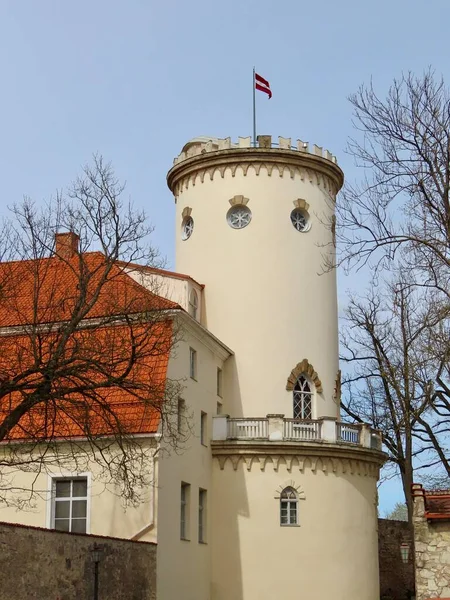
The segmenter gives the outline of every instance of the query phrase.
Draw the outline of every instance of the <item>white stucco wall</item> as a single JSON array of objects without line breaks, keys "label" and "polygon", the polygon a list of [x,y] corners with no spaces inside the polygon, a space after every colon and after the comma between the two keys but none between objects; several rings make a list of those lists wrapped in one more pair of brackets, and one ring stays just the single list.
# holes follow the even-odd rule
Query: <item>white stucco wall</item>
[{"label": "white stucco wall", "polygon": [[[216,414],[217,404],[222,399],[216,395],[217,368],[223,368],[224,359],[229,355],[214,344],[209,345],[199,330],[190,329],[183,332],[183,341],[179,343],[175,351],[175,357],[169,362],[168,377],[175,380],[182,380],[185,387],[182,396],[186,404],[187,422],[185,426],[189,431],[189,437],[177,453],[172,450],[162,452],[159,460],[157,552],[157,580],[158,600],[172,600],[179,597],[188,600],[210,600],[211,560],[211,540],[213,535],[212,510],[212,460],[210,444],[212,428],[212,417]],[[181,482],[190,483],[189,522],[189,541],[180,539],[180,512]],[[198,543],[198,504],[200,488],[207,491],[206,528],[206,543]],[[197,381],[189,378],[189,347],[197,350]],[[206,444],[202,446],[200,438],[200,417],[202,411],[207,414]]]},{"label": "white stucco wall", "polygon": [[[283,413],[292,418],[292,396],[285,391],[287,378],[294,367],[305,358],[312,364],[323,384],[323,394],[317,396],[312,417],[338,416],[338,407],[333,398],[338,362],[336,275],[334,271],[320,275],[324,267],[323,254],[329,251],[332,238],[329,222],[334,211],[334,205],[329,192],[319,184],[313,171],[295,172],[292,177],[287,168],[282,178],[276,169],[270,174],[263,166],[258,175],[251,165],[245,175],[240,165],[235,168],[229,166],[222,173],[216,170],[211,181],[209,173],[190,181],[188,187],[180,185],[176,193],[176,270],[187,273],[204,284],[205,324],[211,332],[233,349],[236,355],[235,371],[229,385],[232,416],[264,416],[269,413]],[[249,199],[247,206],[252,210],[252,222],[242,230],[231,229],[226,218],[230,199],[240,194]],[[297,232],[289,219],[296,199],[304,199],[310,206],[311,229],[304,233]],[[188,240],[182,241],[181,230],[183,210],[192,208],[191,216],[194,220],[194,231]],[[199,168],[203,157],[198,156]]]},{"label": "white stucco wall", "polygon": [[191,279],[182,277],[172,276],[168,272],[163,274],[157,272],[147,271],[143,269],[131,268],[127,267],[126,271],[132,278],[155,294],[165,298],[174,302],[183,308],[186,312],[190,313],[189,301],[191,290],[195,290],[198,299],[197,320],[203,322],[202,316],[203,302],[203,289],[201,285]]},{"label": "white stucco wall", "polygon": [[[376,477],[342,472],[342,463],[335,472],[311,471],[311,463],[306,459],[303,472],[295,465],[290,473],[282,463],[277,472],[269,461],[263,472],[257,462],[249,471],[242,461],[235,471],[229,459],[221,471],[215,459],[213,474],[213,515],[214,527],[213,550],[212,600],[272,600],[276,598],[304,598],[310,600],[379,600],[378,549],[376,499]],[[299,500],[299,527],[281,527],[279,501],[275,497],[278,491],[288,485],[299,486],[304,498]]]},{"label": "white stucco wall", "polygon": [[[78,472],[74,470],[73,465],[49,465],[42,473],[24,472],[16,472],[12,481],[12,485],[25,490],[34,490],[32,507],[18,510],[12,505],[10,506],[0,503],[0,521],[22,524],[39,527],[51,527],[51,477],[71,477],[86,476],[88,480],[88,526],[87,533],[130,539],[148,526],[150,522],[154,520],[154,488],[155,476],[151,477],[152,481],[140,496],[141,501],[138,506],[124,506],[119,488],[111,484],[105,485],[104,479],[100,475],[99,465],[91,461],[87,466]],[[155,541],[152,530],[139,538],[145,541]],[[148,438],[143,443],[148,445],[152,448],[156,448],[155,439]],[[151,473],[154,469],[150,463],[149,468]]]}]

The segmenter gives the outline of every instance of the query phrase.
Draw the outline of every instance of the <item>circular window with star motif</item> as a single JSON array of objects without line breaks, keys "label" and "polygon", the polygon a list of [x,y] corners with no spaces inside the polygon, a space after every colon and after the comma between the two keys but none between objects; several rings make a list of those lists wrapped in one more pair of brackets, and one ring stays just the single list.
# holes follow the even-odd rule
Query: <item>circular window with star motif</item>
[{"label": "circular window with star motif", "polygon": [[186,240],[189,239],[193,232],[194,226],[194,222],[193,218],[189,216],[184,219],[182,223],[182,240]]},{"label": "circular window with star motif", "polygon": [[294,209],[291,213],[290,218],[292,224],[297,231],[301,232],[305,232],[309,230],[311,225],[310,222],[309,215],[306,211],[299,209]]},{"label": "circular window with star motif", "polygon": [[242,229],[246,227],[250,222],[252,217],[252,213],[248,207],[244,205],[235,205],[228,211],[227,216],[227,221],[230,226],[235,229]]}]

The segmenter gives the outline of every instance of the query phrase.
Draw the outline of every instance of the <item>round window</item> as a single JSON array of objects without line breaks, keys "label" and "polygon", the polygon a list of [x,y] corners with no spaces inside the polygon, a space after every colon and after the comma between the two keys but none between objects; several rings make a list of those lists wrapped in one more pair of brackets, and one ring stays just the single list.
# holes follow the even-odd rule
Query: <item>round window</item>
[{"label": "round window", "polygon": [[228,223],[232,228],[237,229],[241,229],[247,226],[250,222],[252,217],[252,213],[248,207],[244,205],[235,205],[228,211],[227,215],[227,219]]},{"label": "round window", "polygon": [[183,240],[187,240],[192,234],[194,227],[194,221],[192,217],[187,217],[183,220],[182,225],[182,238]]},{"label": "round window", "polygon": [[309,216],[306,212],[299,209],[294,209],[291,213],[290,217],[292,224],[298,232],[303,232],[307,231],[310,227]]}]

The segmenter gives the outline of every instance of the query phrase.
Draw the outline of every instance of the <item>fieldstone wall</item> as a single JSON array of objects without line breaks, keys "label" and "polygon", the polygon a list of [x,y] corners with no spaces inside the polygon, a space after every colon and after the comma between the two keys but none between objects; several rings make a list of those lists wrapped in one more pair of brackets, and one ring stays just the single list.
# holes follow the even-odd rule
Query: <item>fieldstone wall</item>
[{"label": "fieldstone wall", "polygon": [[0,600],[86,600],[94,598],[94,563],[92,559],[92,550],[95,544],[100,547],[100,560],[98,564],[99,600],[156,600],[156,544],[79,534],[70,534],[49,530],[9,524],[0,522]]},{"label": "fieldstone wall", "polygon": [[[378,519],[379,545],[380,596],[381,600],[404,600],[414,598],[414,568],[412,552],[412,533],[408,523],[403,521],[384,519]],[[404,563],[401,558],[400,547],[402,543],[410,544],[411,550],[408,563]]]},{"label": "fieldstone wall", "polygon": [[450,521],[427,521],[425,515],[424,496],[414,496],[414,530],[416,565],[416,596],[417,600],[437,599],[448,600],[450,596]]}]

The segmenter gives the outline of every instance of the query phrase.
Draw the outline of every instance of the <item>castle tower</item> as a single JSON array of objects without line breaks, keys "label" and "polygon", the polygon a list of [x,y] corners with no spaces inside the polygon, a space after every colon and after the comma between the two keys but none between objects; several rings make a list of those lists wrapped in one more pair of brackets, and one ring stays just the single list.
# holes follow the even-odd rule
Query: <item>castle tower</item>
[{"label": "castle tower", "polygon": [[348,426],[339,423],[340,377],[339,373],[336,274],[330,267],[334,259],[334,212],[336,195],[343,183],[343,174],[333,154],[299,140],[294,147],[286,137],[273,144],[270,136],[259,136],[257,147],[251,147],[250,138],[240,138],[236,145],[228,139],[196,138],[186,144],[168,174],[168,184],[176,199],[176,271],[188,274],[205,285],[201,322],[236,353],[225,371],[224,413],[215,418],[212,445],[214,464],[211,514],[212,558],[212,599],[270,600],[274,597],[347,600],[376,600],[378,596],[376,482],[383,459],[380,437],[366,426]]},{"label": "castle tower", "polygon": [[205,285],[204,325],[232,349],[236,357],[236,376],[227,392],[229,412],[235,417],[279,413],[292,417],[292,395],[287,380],[304,360],[309,382],[315,386],[315,401],[305,415],[314,418],[339,415],[335,392],[338,369],[338,345],[336,275],[334,270],[326,272],[325,260],[331,258],[334,252],[331,227],[336,193],[343,183],[343,174],[332,155],[314,145],[312,154],[301,140],[293,151],[290,139],[281,138],[278,144],[272,146],[270,136],[260,136],[258,148],[250,147],[250,138],[241,138],[238,145],[231,144],[229,139],[223,140],[197,138],[186,144],[168,176],[168,183],[176,198],[176,271],[190,275]]}]

